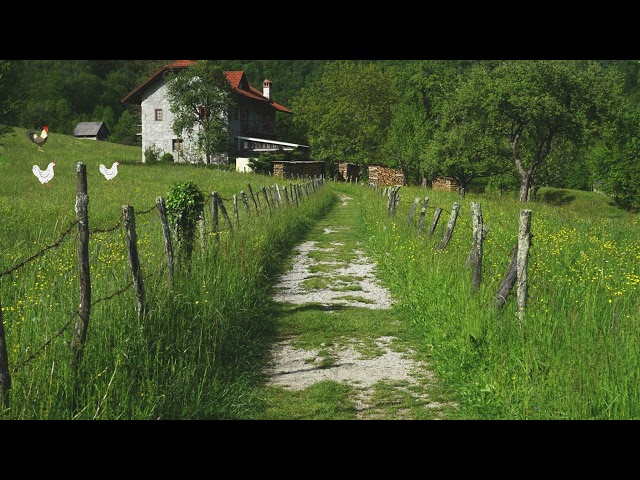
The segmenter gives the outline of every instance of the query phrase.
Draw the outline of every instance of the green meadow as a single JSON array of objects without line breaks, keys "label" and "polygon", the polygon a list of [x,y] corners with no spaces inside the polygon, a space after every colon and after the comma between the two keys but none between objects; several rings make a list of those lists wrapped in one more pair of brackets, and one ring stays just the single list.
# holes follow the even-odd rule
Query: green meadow
[{"label": "green meadow", "polygon": [[[379,273],[405,308],[407,321],[414,323],[437,373],[462,404],[465,418],[495,419],[640,419],[640,390],[638,380],[640,369],[640,217],[615,209],[607,197],[589,192],[541,189],[538,201],[524,205],[511,196],[468,194],[463,199],[456,194],[403,186],[396,215],[379,215],[386,207],[386,197],[371,203],[364,214],[369,246],[377,259]],[[519,213],[522,208],[531,209],[532,244],[529,252],[527,305],[523,320],[517,319],[515,286],[502,309],[496,308],[496,294],[509,265],[512,250],[518,238]],[[470,268],[465,266],[472,244],[471,202],[481,204],[483,223],[490,228],[483,246],[482,281],[479,289],[472,293]],[[411,225],[406,225],[414,198],[429,198],[424,227],[429,225],[436,207],[444,209],[433,237],[417,234],[419,207]],[[441,241],[454,201],[462,204],[450,243],[444,251],[433,248]]]},{"label": "green meadow", "polygon": [[[460,406],[456,419],[640,419],[640,240],[640,217],[615,208],[605,196],[593,192],[541,189],[536,202],[522,204],[510,195],[470,193],[465,196],[405,185],[395,214],[387,213],[385,192],[365,185],[328,183],[299,202],[268,209],[262,196],[260,210],[240,204],[235,219],[233,197],[277,185],[281,188],[306,181],[239,173],[215,166],[142,163],[140,148],[87,140],[51,133],[43,153],[27,139],[24,129],[15,129],[15,135],[0,138],[0,297],[11,384],[0,414],[2,419],[255,419],[264,400],[260,396],[260,373],[279,318],[271,298],[273,279],[287,264],[289,251],[336,203],[341,192],[361,198],[359,233],[381,279],[398,301],[396,308],[447,392]],[[177,261],[174,282],[170,284],[160,219],[155,205],[157,197],[165,197],[176,181],[192,180],[206,196],[205,227],[190,258]],[[79,287],[75,215],[77,162],[86,164],[89,201],[91,311],[83,357],[77,372],[71,368],[73,331],[78,319]],[[508,267],[522,207],[532,210],[527,307],[522,320],[518,320],[514,290],[501,310],[495,306],[497,290]],[[148,310],[146,317],[138,316],[122,221],[123,206],[134,206],[138,248]],[[471,290],[471,271],[465,266],[472,242],[471,202],[479,202],[488,232],[483,248],[482,282],[476,291]],[[213,232],[210,195],[218,191],[234,224],[231,231],[220,217],[220,232]],[[442,238],[454,201],[462,205],[450,243],[443,251],[433,248]],[[30,170],[35,163],[42,169],[55,160],[55,178],[42,186]],[[414,198],[429,200],[422,232],[417,229],[420,210],[407,222]],[[109,166],[119,160],[119,175],[108,181],[99,173],[99,164]],[[444,209],[433,237],[424,235],[437,207]]]}]

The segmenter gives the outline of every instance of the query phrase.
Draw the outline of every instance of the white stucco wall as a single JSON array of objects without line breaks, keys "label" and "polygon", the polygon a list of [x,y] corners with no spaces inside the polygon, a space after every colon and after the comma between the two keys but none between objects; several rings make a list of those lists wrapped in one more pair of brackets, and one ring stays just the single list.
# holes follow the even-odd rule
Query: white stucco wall
[{"label": "white stucco wall", "polygon": [[249,167],[249,162],[250,158],[238,157],[236,159],[236,171],[246,173],[253,172],[253,170],[250,165]]}]

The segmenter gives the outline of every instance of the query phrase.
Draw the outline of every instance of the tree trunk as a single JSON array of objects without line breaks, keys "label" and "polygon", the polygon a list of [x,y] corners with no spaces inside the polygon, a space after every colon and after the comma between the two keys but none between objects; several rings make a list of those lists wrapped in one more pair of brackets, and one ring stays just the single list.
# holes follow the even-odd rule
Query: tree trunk
[{"label": "tree trunk", "polygon": [[531,175],[525,172],[521,174],[521,183],[519,197],[519,201],[524,202],[529,201],[529,192],[531,181]]}]

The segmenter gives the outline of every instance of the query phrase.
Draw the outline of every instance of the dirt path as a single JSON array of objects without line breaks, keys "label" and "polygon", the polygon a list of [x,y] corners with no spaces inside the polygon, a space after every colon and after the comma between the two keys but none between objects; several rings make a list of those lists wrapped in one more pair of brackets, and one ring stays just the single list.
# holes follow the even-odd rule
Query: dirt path
[{"label": "dirt path", "polygon": [[[271,363],[265,371],[268,386],[279,387],[291,391],[301,391],[323,380],[347,384],[354,388],[349,399],[357,419],[381,419],[442,418],[443,411],[456,408],[453,403],[440,401],[439,390],[426,361],[418,360],[415,351],[396,335],[369,335],[358,332],[344,335],[337,328],[335,335],[313,347],[299,345],[299,336],[286,336],[274,345]],[[375,324],[386,323],[391,330],[400,323],[393,309],[394,302],[389,290],[382,286],[376,277],[375,263],[366,255],[361,241],[345,220],[353,222],[349,215],[357,215],[353,197],[343,195],[340,202],[307,239],[297,247],[289,269],[279,280],[274,299],[284,305],[317,310],[318,323],[329,321],[327,330],[332,330],[331,315],[340,325],[345,315],[365,323],[376,311]]]}]

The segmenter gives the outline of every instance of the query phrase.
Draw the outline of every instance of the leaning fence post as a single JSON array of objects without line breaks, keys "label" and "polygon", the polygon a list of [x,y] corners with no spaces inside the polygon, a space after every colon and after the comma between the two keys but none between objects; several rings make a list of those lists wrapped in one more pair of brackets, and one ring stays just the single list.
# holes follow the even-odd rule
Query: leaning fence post
[{"label": "leaning fence post", "polygon": [[9,409],[9,391],[11,387],[11,378],[8,365],[8,356],[6,346],[2,308],[1,301],[0,303],[0,386],[2,395],[0,395],[0,407]]},{"label": "leaning fence post", "polygon": [[437,207],[428,232],[425,238],[425,240],[433,235],[436,229],[441,214],[443,210],[442,208],[438,207]]},{"label": "leaning fence post", "polygon": [[227,222],[231,234],[232,236],[234,232],[232,223],[228,215],[222,199],[218,193],[217,192],[214,194],[216,198],[223,216]]},{"label": "leaning fence post", "polygon": [[524,320],[527,300],[527,294],[528,290],[527,277],[528,255],[532,236],[530,232],[531,220],[531,215],[532,211],[524,208],[520,213],[520,217],[518,241],[517,270],[517,312],[519,321]]},{"label": "leaning fence post", "polygon": [[262,186],[261,189],[262,192],[266,203],[269,211],[270,214],[271,212],[271,206],[268,199],[265,186]]},{"label": "leaning fence post", "polygon": [[436,247],[436,249],[444,249],[448,244],[450,240],[455,227],[456,222],[458,214],[461,204],[456,202],[453,205],[453,206],[445,233],[441,242]]},{"label": "leaning fence post", "polygon": [[137,247],[137,239],[134,210],[133,206],[125,204],[122,208],[125,228],[125,239],[127,246],[127,251],[129,263],[132,272],[133,282],[137,303],[138,319],[142,321],[145,319],[147,310],[146,299],[143,280],[140,265]]},{"label": "leaning fence post", "polygon": [[252,200],[254,204],[256,211],[260,210],[259,209],[258,201],[256,199],[253,192],[252,188],[250,184],[247,184],[250,194]]},{"label": "leaning fence post", "polygon": [[518,252],[518,240],[516,243],[512,251],[510,263],[496,295],[496,303],[498,308],[501,308],[505,305],[507,296],[515,284],[517,272],[516,271]]},{"label": "leaning fence post", "polygon": [[75,324],[71,347],[73,355],[72,362],[72,368],[75,374],[82,357],[90,317],[91,297],[90,270],[89,259],[89,240],[88,207],[89,199],[87,191],[86,165],[79,161],[76,165],[76,203],[75,208],[78,227],[77,253],[80,300],[78,311],[78,318]]},{"label": "leaning fence post", "polygon": [[156,205],[159,212],[163,234],[167,259],[169,282],[172,288],[174,287],[173,272],[173,255],[171,235],[167,217],[165,199],[159,196],[156,199]]}]

